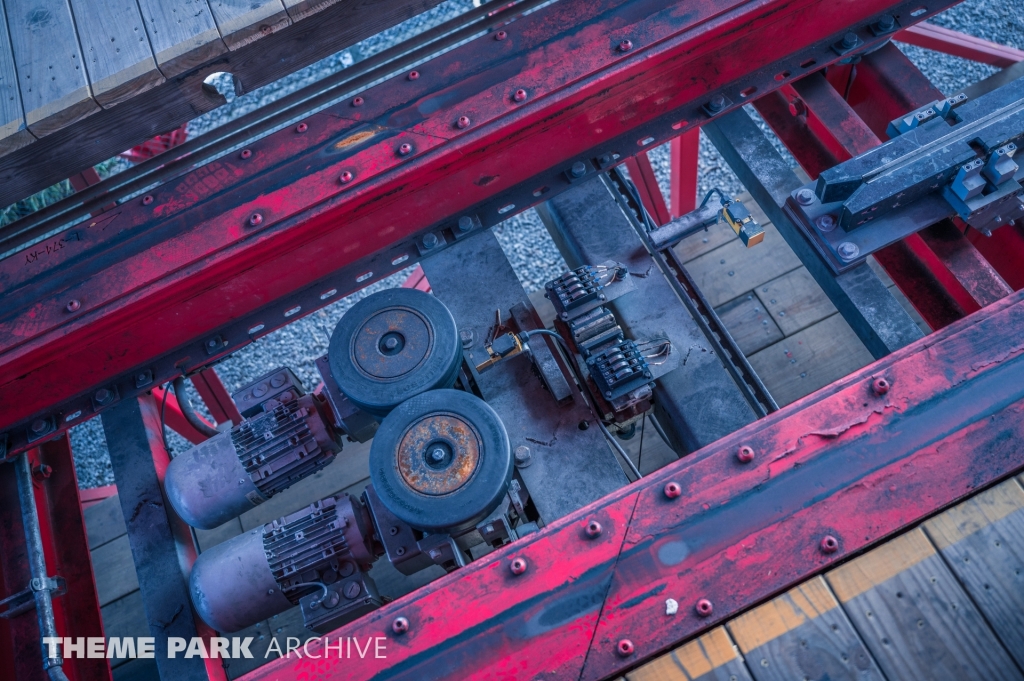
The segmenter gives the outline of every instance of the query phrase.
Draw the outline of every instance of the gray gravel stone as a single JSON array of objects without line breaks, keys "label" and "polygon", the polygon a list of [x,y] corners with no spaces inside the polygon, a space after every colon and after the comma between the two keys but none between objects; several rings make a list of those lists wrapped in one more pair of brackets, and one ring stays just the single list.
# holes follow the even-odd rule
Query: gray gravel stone
[{"label": "gray gravel stone", "polygon": [[[309,389],[318,382],[313,360],[325,352],[330,332],[345,311],[360,298],[382,288],[401,285],[407,271],[384,280],[270,334],[232,355],[216,368],[230,392],[273,368],[284,365],[293,368]],[[214,84],[229,98],[229,103],[194,120],[189,125],[189,135],[199,134],[342,68],[352,57],[367,57],[403,39],[449,19],[472,7],[472,0],[448,0],[432,10],[258,90],[236,97],[228,75],[214,79]],[[527,291],[533,292],[565,269],[565,265],[534,209],[509,218],[493,230]],[[969,0],[932,19],[938,25],[1024,49],[1024,13],[1018,0]],[[70,430],[80,486],[87,488],[114,483],[100,419],[94,419]],[[993,72],[993,68],[901,43],[900,47],[945,94],[953,93]],[[698,198],[715,186],[730,196],[743,192],[743,187],[708,140],[702,134],[699,153]],[[650,157],[662,190],[669,201],[669,144],[650,150]],[[190,445],[168,429],[167,438],[171,452],[179,453]],[[779,149],[788,155],[773,134],[769,134]],[[193,403],[202,404],[192,393]]]}]

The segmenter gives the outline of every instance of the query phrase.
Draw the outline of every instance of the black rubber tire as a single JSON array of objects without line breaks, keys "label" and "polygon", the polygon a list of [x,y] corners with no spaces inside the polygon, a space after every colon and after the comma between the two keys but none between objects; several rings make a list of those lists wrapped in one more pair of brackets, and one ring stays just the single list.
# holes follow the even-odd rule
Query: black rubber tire
[{"label": "black rubber tire", "polygon": [[[415,528],[430,532],[453,531],[471,527],[492,512],[506,493],[512,476],[514,463],[506,430],[497,413],[484,401],[469,393],[456,390],[435,390],[414,397],[397,407],[383,421],[373,440],[369,459],[371,479],[379,498],[394,515]],[[468,422],[478,433],[480,454],[476,468],[465,484],[450,493],[434,496],[421,493],[408,486],[398,468],[397,453],[404,436],[414,424],[434,414],[452,414]]]},{"label": "black rubber tire", "polygon": [[[344,315],[335,328],[329,344],[328,359],[331,372],[340,389],[355,405],[374,416],[383,417],[399,404],[416,395],[429,390],[452,387],[457,377],[462,358],[462,350],[456,323],[446,306],[432,295],[413,289],[398,288],[381,291],[361,300]],[[400,376],[392,377],[371,376],[361,365],[357,367],[356,348],[371,335],[359,332],[384,314],[395,310],[414,320],[422,332],[427,348],[413,368]],[[367,357],[367,361],[386,362],[381,358]]]}]

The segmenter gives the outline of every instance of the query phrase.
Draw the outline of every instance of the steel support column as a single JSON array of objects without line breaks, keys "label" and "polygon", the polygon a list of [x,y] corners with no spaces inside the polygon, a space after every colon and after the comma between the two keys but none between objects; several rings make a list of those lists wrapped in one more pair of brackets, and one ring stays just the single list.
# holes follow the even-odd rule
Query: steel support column
[{"label": "steel support column", "polygon": [[744,111],[736,111],[709,124],[703,128],[750,193],[875,358],[880,358],[921,337],[922,333],[910,316],[886,288],[866,263],[839,275],[833,273],[781,208],[790,193],[803,184],[761,131]]},{"label": "steel support column", "polygon": [[[474,378],[481,393],[505,424],[513,451],[520,447],[529,448],[532,463],[519,471],[534,503],[545,522],[549,523],[628,484],[628,480],[597,425],[593,414],[574,385],[570,385],[571,401],[561,406],[545,387],[528,358],[521,356],[501,363]],[[449,307],[461,331],[469,331],[472,339],[463,345],[471,361],[480,362],[486,355],[484,345],[495,324],[495,311],[499,311],[504,322],[508,321],[512,307],[520,304],[535,329],[542,327],[527,296],[494,235],[488,232],[467,239],[423,262],[423,269],[434,294]],[[529,344],[552,359],[558,351],[552,338],[533,338]]]},{"label": "steel support column", "polygon": [[670,445],[680,454],[693,451],[733,432],[757,418],[718,356],[708,351],[708,342],[665,279],[637,234],[604,183],[592,179],[547,202],[537,209],[570,268],[612,260],[626,264],[638,290],[607,305],[617,314],[620,324],[634,340],[665,336],[672,340],[674,352],[684,356],[683,364],[655,382],[655,414],[671,440]]},{"label": "steel support column", "polygon": [[181,652],[173,658],[168,656],[168,637],[192,638],[209,635],[209,630],[193,613],[185,576],[196,556],[190,530],[173,512],[163,496],[162,483],[169,457],[160,434],[160,405],[151,395],[125,400],[103,413],[102,420],[117,488],[150,632],[155,639],[155,660],[162,681],[215,681],[226,678],[219,659],[184,658]]},{"label": "steel support column", "polygon": [[700,128],[694,128],[672,139],[670,150],[670,177],[671,189],[670,193],[671,215],[674,219],[694,210],[697,206],[698,172],[700,137]]}]

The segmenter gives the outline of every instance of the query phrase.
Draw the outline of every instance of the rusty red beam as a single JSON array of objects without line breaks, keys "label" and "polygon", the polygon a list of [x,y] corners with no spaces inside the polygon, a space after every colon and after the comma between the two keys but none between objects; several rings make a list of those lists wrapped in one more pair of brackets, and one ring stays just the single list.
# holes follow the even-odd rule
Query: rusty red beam
[{"label": "rusty red beam", "polygon": [[639,194],[641,201],[657,226],[661,226],[669,222],[671,218],[647,152],[641,152],[636,155],[627,159],[625,164],[629,171],[630,177]]},{"label": "rusty red beam", "polygon": [[1024,51],[972,36],[926,22],[922,22],[899,32],[895,35],[894,40],[905,43],[1001,68],[1005,68],[1024,60]]},{"label": "rusty red beam", "polygon": [[[932,514],[1024,468],[1024,344],[1019,331],[1024,322],[1024,292],[1019,292],[891,355],[541,530],[497,551],[328,635],[334,637],[386,637],[387,659],[278,659],[242,678],[246,681],[302,679],[482,679],[534,677],[604,679],[613,677],[923,520]],[[528,571],[515,577],[508,567],[515,557],[526,560]],[[390,627],[397,616],[409,620],[409,631],[397,636]],[[838,550],[828,554],[819,548],[826,534],[838,539]],[[753,462],[742,463],[735,453],[744,445],[755,450]],[[594,519],[603,527],[600,536],[591,540],[584,529]],[[667,597],[681,603],[677,615],[665,615]],[[707,617],[695,611],[701,598],[713,605]],[[619,654],[621,641],[631,641],[632,653]]]},{"label": "rusty red beam", "polygon": [[697,203],[699,150],[700,132],[699,128],[694,128],[672,139],[670,149],[670,177],[671,187],[670,192],[671,214],[672,218],[679,217],[696,209]]},{"label": "rusty red beam", "polygon": [[[29,451],[45,558],[49,576],[61,576],[67,583],[67,593],[52,600],[58,636],[100,637],[104,635],[74,463],[68,437],[64,435]],[[0,600],[28,588],[30,579],[25,538],[13,465],[0,465]],[[0,681],[45,681],[49,678],[43,668],[38,622],[33,608],[27,612],[9,619],[0,618]],[[71,681],[111,681],[110,669],[105,659],[72,658],[65,660],[63,668]]]},{"label": "rusty red beam", "polygon": [[[93,397],[100,388],[114,389],[120,400],[204,365],[368,282],[399,270],[425,253],[424,233],[450,241],[459,215],[476,215],[485,228],[570,186],[570,166],[633,155],[649,137],[659,144],[709,119],[703,107],[711,93],[722,92],[737,107],[752,90],[765,93],[806,72],[840,59],[831,46],[851,27],[871,46],[882,42],[867,27],[885,12],[908,14],[917,5],[889,0],[775,0],[769,1],[561,0],[421,65],[414,79],[404,73],[253,144],[247,151],[222,158],[1,262],[0,278],[5,304],[0,314],[0,433],[9,432],[12,452],[29,446],[27,425],[42,415],[58,430],[95,414],[100,407]],[[919,21],[953,3],[945,0],[930,5]]]}]

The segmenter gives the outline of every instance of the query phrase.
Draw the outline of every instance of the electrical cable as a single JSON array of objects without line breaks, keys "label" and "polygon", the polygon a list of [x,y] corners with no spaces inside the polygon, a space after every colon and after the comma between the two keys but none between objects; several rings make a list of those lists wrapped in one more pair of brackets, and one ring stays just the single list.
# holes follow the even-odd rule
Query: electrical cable
[{"label": "electrical cable", "polygon": [[625,451],[614,438],[603,422],[597,418],[597,422],[604,435],[625,461],[634,474],[639,479],[643,477],[640,472],[630,459]]},{"label": "electrical cable", "polygon": [[218,434],[218,431],[210,426],[200,418],[193,408],[185,392],[184,375],[181,375],[174,379],[173,383],[176,399],[183,416],[190,425],[206,437],[212,437]]},{"label": "electrical cable", "polygon": [[[655,430],[666,446],[675,451],[657,418],[652,415],[652,423],[655,429]],[[679,456],[678,452],[675,452],[677,456]]]},{"label": "electrical cable", "polygon": [[170,390],[170,384],[163,384],[163,395],[161,400],[160,417],[161,433],[163,446],[169,457],[173,458],[169,449],[166,436],[165,411],[168,391]]},{"label": "electrical cable", "polygon": [[719,188],[716,187],[709,190],[698,207],[698,209],[704,207],[710,199],[713,194],[717,193],[719,196],[723,207],[730,204],[731,202]]}]

